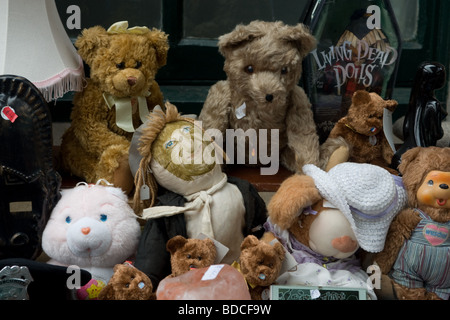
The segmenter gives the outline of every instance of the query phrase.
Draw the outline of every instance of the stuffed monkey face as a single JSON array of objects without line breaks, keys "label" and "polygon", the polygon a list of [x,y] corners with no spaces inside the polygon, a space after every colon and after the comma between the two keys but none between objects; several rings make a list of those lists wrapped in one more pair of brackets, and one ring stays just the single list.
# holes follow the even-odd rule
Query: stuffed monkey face
[{"label": "stuffed monkey face", "polygon": [[194,177],[202,175],[211,171],[216,165],[214,145],[211,140],[204,141],[204,136],[202,130],[194,126],[191,122],[181,120],[165,124],[166,125],[152,144],[152,149],[153,159],[168,171],[177,177],[186,181],[191,181]]},{"label": "stuffed monkey face", "polygon": [[419,188],[417,192],[417,198],[420,203],[426,205],[436,208],[441,209],[450,209],[450,172],[444,172],[435,170],[429,172],[425,178],[422,184]]}]

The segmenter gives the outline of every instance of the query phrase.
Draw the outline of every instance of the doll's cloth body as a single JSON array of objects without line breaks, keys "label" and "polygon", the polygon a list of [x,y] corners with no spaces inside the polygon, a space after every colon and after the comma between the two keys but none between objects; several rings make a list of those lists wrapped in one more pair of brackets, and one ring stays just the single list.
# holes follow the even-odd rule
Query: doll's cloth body
[{"label": "doll's cloth body", "polygon": [[428,291],[436,293],[441,299],[448,300],[450,296],[450,222],[444,223],[438,223],[434,221],[420,209],[415,209],[419,214],[422,219],[415,229],[412,233],[410,239],[406,241],[400,251],[394,266],[394,270],[392,274],[393,279],[398,283],[409,288],[424,288]]},{"label": "doll's cloth body", "polygon": [[281,230],[278,226],[271,223],[269,218],[264,225],[266,231],[272,232],[294,258],[299,263],[295,271],[290,271],[286,272],[277,279],[277,283],[288,285],[325,286],[356,288],[365,288],[370,299],[376,300],[377,298],[373,290],[368,284],[368,274],[362,270],[360,262],[354,255],[344,259],[336,259],[323,256],[315,252],[307,246],[301,243],[287,230]]}]

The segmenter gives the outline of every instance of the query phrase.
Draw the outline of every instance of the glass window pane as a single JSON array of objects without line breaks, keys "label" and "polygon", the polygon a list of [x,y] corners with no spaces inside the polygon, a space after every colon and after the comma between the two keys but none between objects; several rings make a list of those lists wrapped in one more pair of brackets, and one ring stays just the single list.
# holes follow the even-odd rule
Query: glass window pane
[{"label": "glass window pane", "polygon": [[406,42],[415,40],[417,36],[418,23],[419,19],[419,0],[395,0],[391,2],[399,27],[400,31],[401,29],[402,40]]},{"label": "glass window pane", "polygon": [[[129,22],[129,27],[140,26],[146,26],[150,28],[161,28],[162,24],[161,11],[162,13],[162,0],[126,0],[128,1],[118,0],[55,0],[61,20],[70,38],[76,38],[82,29],[88,28],[96,25],[100,25],[107,29],[111,25],[116,22],[125,20]],[[81,24],[81,29],[68,29],[66,21],[71,16],[71,12],[67,13],[67,8],[71,5],[76,5],[80,8]]]},{"label": "glass window pane", "polygon": [[184,37],[189,38],[197,38],[216,39],[221,35],[230,32],[237,24],[242,23],[246,24],[254,20],[258,20],[272,21],[281,20],[288,24],[294,24],[298,23],[309,0],[206,0],[185,0],[183,13]]}]

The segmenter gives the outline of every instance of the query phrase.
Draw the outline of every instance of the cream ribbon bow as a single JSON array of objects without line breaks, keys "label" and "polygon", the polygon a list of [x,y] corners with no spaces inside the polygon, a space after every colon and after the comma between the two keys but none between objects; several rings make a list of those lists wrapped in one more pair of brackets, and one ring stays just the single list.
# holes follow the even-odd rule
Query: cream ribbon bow
[{"label": "cream ribbon bow", "polygon": [[222,188],[228,182],[227,175],[223,174],[222,179],[208,190],[203,190],[187,196],[184,196],[188,202],[184,207],[170,206],[159,206],[148,208],[143,210],[142,219],[152,219],[170,216],[186,212],[187,211],[196,211],[202,214],[201,225],[201,232],[209,237],[214,238],[214,234],[212,224],[210,204],[212,199],[212,195]]},{"label": "cream ribbon bow", "polygon": [[146,27],[138,27],[128,28],[128,21],[119,21],[121,22],[117,22],[110,26],[108,30],[107,31],[108,34],[144,34],[151,31],[150,30],[150,29]]},{"label": "cream ribbon bow", "polygon": [[135,130],[133,123],[133,115],[132,98],[137,98],[139,116],[143,124],[145,123],[149,114],[148,106],[147,104],[146,97],[150,96],[150,91],[144,96],[119,98],[107,93],[102,94],[107,105],[111,110],[113,106],[115,106],[116,114],[116,125],[123,130],[127,132],[134,132]]}]

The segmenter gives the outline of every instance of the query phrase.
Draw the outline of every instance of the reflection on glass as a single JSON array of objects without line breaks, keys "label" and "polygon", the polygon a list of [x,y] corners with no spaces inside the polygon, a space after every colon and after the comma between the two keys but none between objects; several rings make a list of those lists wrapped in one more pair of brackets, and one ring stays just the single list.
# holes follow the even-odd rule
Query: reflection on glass
[{"label": "reflection on glass", "polygon": [[258,20],[273,21],[280,20],[288,24],[294,24],[298,23],[309,0],[208,0],[185,0],[183,3],[184,13],[183,17],[184,33],[184,37],[193,38],[216,39],[221,35],[230,32],[236,25],[241,23],[246,24],[254,20]]}]

